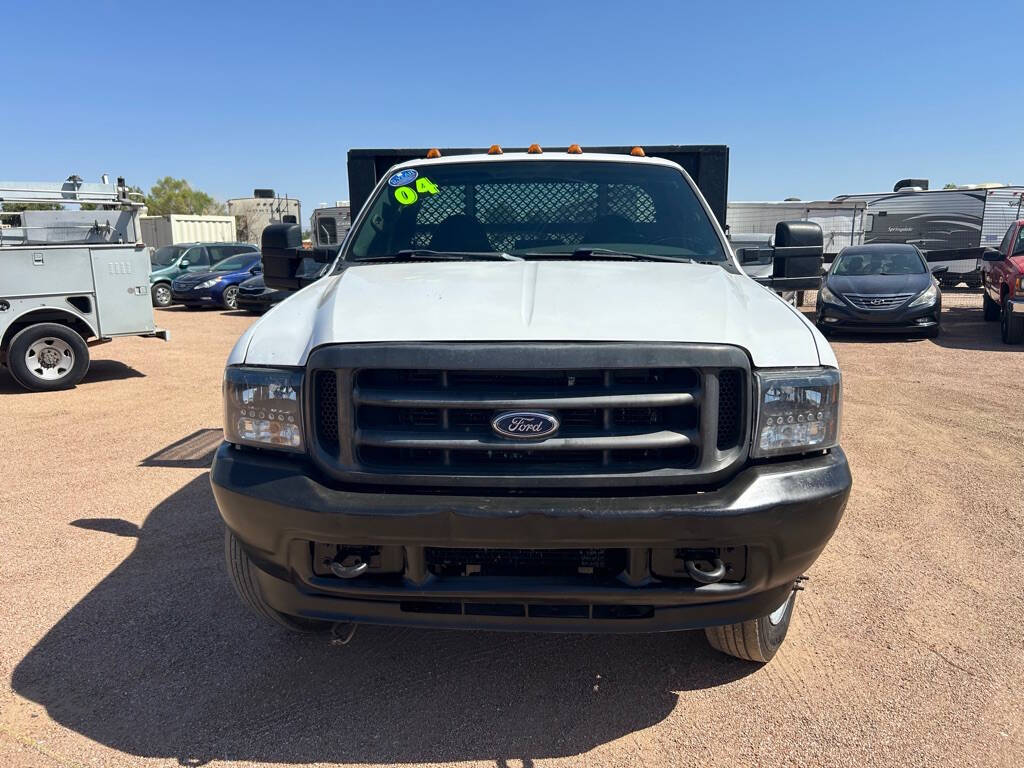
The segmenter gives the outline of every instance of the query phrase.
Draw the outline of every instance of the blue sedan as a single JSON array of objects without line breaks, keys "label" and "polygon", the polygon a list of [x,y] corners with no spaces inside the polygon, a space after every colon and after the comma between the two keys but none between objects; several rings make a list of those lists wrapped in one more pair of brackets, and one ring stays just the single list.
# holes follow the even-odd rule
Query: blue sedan
[{"label": "blue sedan", "polygon": [[235,255],[222,260],[213,265],[208,272],[190,273],[177,278],[172,283],[172,301],[190,307],[196,307],[206,305],[215,305],[230,309],[237,307],[238,285],[242,282],[261,272],[260,256],[258,252]]}]

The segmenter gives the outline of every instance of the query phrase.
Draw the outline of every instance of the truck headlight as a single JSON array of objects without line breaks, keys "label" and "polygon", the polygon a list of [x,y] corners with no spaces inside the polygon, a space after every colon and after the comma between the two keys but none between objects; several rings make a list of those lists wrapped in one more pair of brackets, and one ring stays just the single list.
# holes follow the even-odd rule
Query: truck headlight
[{"label": "truck headlight", "polygon": [[933,284],[920,294],[910,303],[909,307],[916,307],[934,304],[938,296],[938,290],[937,285]]},{"label": "truck headlight", "polygon": [[756,374],[758,397],[757,425],[752,453],[756,458],[826,449],[837,445],[841,410],[841,374],[836,368],[796,369],[760,372]]},{"label": "truck headlight", "polygon": [[826,285],[822,285],[820,292],[821,299],[824,303],[842,306],[842,303],[838,296],[831,291]]},{"label": "truck headlight", "polygon": [[220,282],[224,278],[218,277],[206,281],[196,286],[200,289],[210,288]]},{"label": "truck headlight", "polygon": [[276,448],[282,450],[300,452],[304,449],[302,433],[302,371],[232,366],[226,369],[223,389],[225,410],[225,440],[237,444]]}]

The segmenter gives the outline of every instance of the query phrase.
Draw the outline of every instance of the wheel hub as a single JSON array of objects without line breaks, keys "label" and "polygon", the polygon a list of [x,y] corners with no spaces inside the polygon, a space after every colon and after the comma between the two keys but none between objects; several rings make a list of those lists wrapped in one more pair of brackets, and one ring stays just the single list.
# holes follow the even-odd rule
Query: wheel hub
[{"label": "wheel hub", "polygon": [[51,347],[47,347],[40,352],[38,356],[40,364],[47,369],[56,367],[61,360],[61,355],[57,350]]},{"label": "wheel hub", "polygon": [[55,337],[47,337],[37,341],[30,346],[25,355],[25,364],[29,371],[39,379],[51,381],[62,378],[70,372],[74,366],[75,358],[73,348],[65,341]]}]

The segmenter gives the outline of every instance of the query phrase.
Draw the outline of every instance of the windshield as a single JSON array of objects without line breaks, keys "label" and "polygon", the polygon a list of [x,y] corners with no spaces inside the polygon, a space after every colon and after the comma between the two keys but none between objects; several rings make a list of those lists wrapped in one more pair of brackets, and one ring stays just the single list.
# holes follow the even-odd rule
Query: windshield
[{"label": "windshield", "polygon": [[833,275],[842,276],[895,275],[920,274],[926,272],[926,266],[917,251],[912,249],[902,249],[891,251],[878,250],[840,253],[833,268]]},{"label": "windshield", "polygon": [[232,256],[222,260],[213,265],[210,271],[217,272],[229,272],[238,271],[244,268],[253,261],[257,254],[251,253]]},{"label": "windshield", "polygon": [[184,248],[176,246],[166,246],[158,249],[151,254],[151,264],[154,266],[160,266],[162,267],[169,266],[175,263],[181,254]]},{"label": "windshield", "polygon": [[727,262],[727,257],[709,217],[682,174],[670,167],[629,162],[590,161],[529,161],[525,160],[424,165],[393,173],[369,206],[346,250],[345,261],[378,260],[413,250],[412,257],[464,253],[467,259],[497,252],[523,258],[538,258],[585,254],[592,249],[607,256],[622,253],[651,258]]}]

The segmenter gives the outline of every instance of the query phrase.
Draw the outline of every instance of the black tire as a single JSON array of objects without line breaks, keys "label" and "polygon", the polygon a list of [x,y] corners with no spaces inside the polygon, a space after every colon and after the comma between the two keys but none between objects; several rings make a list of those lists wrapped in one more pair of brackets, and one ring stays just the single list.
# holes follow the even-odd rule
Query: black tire
[{"label": "black tire", "polygon": [[222,304],[227,309],[236,309],[237,305],[238,287],[233,285],[225,288],[222,294]]},{"label": "black tire", "polygon": [[989,297],[987,293],[983,293],[983,308],[984,320],[992,322],[1000,319],[1000,305]]},{"label": "black tire", "polygon": [[1004,304],[1001,315],[1001,336],[1004,343],[1012,345],[1020,344],[1024,338],[1024,318],[1016,316],[1009,311],[1009,299],[1007,298]]},{"label": "black tire", "polygon": [[329,631],[331,627],[331,622],[311,620],[286,615],[279,612],[266,603],[260,591],[254,567],[241,545],[229,529],[225,529],[225,557],[229,577],[238,595],[247,606],[266,621],[292,632],[306,634],[311,634]]},{"label": "black tire", "polygon": [[[40,323],[23,328],[13,337],[7,350],[7,364],[15,380],[26,389],[34,391],[52,391],[75,387],[88,371],[90,359],[88,347],[84,339],[74,330],[66,326],[54,323]],[[46,346],[45,359],[32,349],[40,341]],[[38,359],[39,366],[29,364],[32,358]]]},{"label": "black tire", "polygon": [[173,302],[170,284],[165,282],[160,282],[153,285],[151,289],[152,303],[154,307],[164,308],[170,306]]},{"label": "black tire", "polygon": [[706,638],[711,646],[721,652],[745,660],[760,663],[766,663],[772,659],[782,644],[788,631],[795,604],[796,592],[792,591],[784,605],[785,609],[778,621],[773,623],[771,615],[734,624],[705,628]]}]

